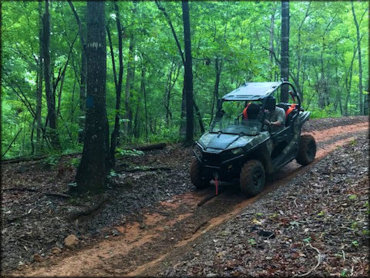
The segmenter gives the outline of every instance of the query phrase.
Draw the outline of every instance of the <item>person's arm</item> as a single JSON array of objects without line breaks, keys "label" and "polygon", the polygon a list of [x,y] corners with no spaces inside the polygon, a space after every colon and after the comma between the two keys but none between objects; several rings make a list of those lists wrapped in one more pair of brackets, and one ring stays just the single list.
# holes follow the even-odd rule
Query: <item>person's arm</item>
[{"label": "person's arm", "polygon": [[284,120],[285,114],[283,113],[279,113],[282,111],[275,111],[275,113],[278,113],[277,118],[277,120],[272,122],[272,121],[265,120],[265,123],[271,125],[276,126],[280,126],[284,125]]},{"label": "person's arm", "polygon": [[277,120],[274,122],[272,122],[272,125],[279,126],[284,126],[285,124],[285,112],[286,111],[278,109],[280,110],[275,111],[277,112]]}]

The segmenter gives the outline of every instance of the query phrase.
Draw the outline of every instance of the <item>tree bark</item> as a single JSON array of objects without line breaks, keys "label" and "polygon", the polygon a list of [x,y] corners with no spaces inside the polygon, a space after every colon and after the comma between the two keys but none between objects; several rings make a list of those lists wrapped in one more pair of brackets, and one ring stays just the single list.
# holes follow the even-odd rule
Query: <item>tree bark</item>
[{"label": "tree bark", "polygon": [[219,86],[221,75],[222,70],[223,60],[217,57],[216,59],[215,57],[215,80],[213,96],[212,103],[211,111],[211,115],[210,124],[213,120],[213,119],[215,107],[217,105],[217,101],[219,97]]},{"label": "tree bark", "polygon": [[[286,81],[290,80],[289,79],[289,24],[289,1],[282,1],[281,9],[282,11],[281,34],[281,78]],[[282,86],[281,89],[281,101],[283,102],[287,102],[288,100],[288,90],[289,90],[288,86]]]},{"label": "tree bark", "polygon": [[360,115],[364,115],[363,94],[362,75],[362,66],[361,47],[361,42],[360,33],[359,24],[357,20],[353,2],[353,0],[351,2],[352,6],[352,10],[354,21],[356,27],[357,45],[358,56],[359,70],[359,111]]},{"label": "tree bark", "polygon": [[269,37],[270,59],[270,67],[271,65],[270,74],[270,79],[271,81],[274,80],[274,70],[275,64],[273,54],[275,52],[274,47],[275,20],[275,15],[277,7],[276,5],[273,5],[271,16],[270,24]]},{"label": "tree bark", "polygon": [[190,145],[193,141],[194,126],[193,103],[193,82],[192,63],[191,44],[190,23],[189,8],[189,4],[187,0],[182,0],[183,21],[184,31],[184,47],[185,51],[184,84],[184,91],[186,98],[186,130],[185,143]]},{"label": "tree bark", "polygon": [[86,54],[88,67],[87,72],[87,92],[86,111],[85,134],[83,151],[81,161],[76,174],[77,192],[96,191],[101,191],[105,184],[106,176],[109,170],[109,130],[106,109],[106,53],[104,1],[89,1],[87,4],[87,35]]},{"label": "tree bark", "polygon": [[134,49],[135,45],[134,40],[134,36],[131,32],[129,46],[129,50],[127,66],[126,82],[125,87],[125,117],[126,121],[124,125],[125,136],[127,140],[129,138],[131,134],[132,118],[132,112],[130,104],[131,94],[131,90],[133,86],[134,82],[135,73],[134,54]]},{"label": "tree bark", "polygon": [[310,8],[311,6],[311,2],[309,2],[304,16],[298,28],[297,35],[298,36],[297,43],[297,67],[296,71],[297,73],[295,79],[293,79],[294,82],[297,90],[300,95],[302,103],[304,99],[303,88],[304,78],[302,84],[301,84],[300,80],[300,76],[302,64],[302,54],[301,52],[302,48],[301,44],[302,28],[304,24],[305,21],[309,15]]},{"label": "tree bark", "polygon": [[118,37],[119,62],[119,70],[118,77],[116,77],[116,72],[115,67],[113,49],[112,44],[110,41],[111,48],[112,60],[114,72],[116,89],[116,102],[115,109],[116,109],[114,129],[111,135],[110,158],[111,168],[113,168],[115,164],[115,150],[118,143],[119,132],[120,126],[119,122],[120,120],[120,113],[121,93],[122,89],[123,67],[123,58],[122,35],[122,28],[121,23],[119,17],[119,9],[117,4],[115,1],[114,5],[116,17],[116,22]]},{"label": "tree bark", "polygon": [[50,47],[50,21],[49,4],[49,0],[45,0],[45,12],[43,18],[43,49],[44,67],[44,71],[45,87],[47,103],[48,111],[48,115],[47,120],[49,124],[50,130],[50,135],[52,146],[53,148],[58,149],[60,148],[60,145],[58,137],[57,128],[56,114],[55,103],[55,92],[53,92],[51,81],[51,70]]},{"label": "tree bark", "polygon": [[42,104],[42,87],[43,81],[43,53],[42,55],[43,50],[42,43],[43,39],[42,32],[43,28],[42,27],[42,0],[39,0],[39,44],[38,75],[37,92],[36,101],[36,126],[37,124],[36,137],[37,142],[36,145],[36,153],[40,152],[41,147],[41,143],[40,139],[41,139],[42,124],[41,120]]},{"label": "tree bark", "polygon": [[352,83],[353,67],[354,62],[356,54],[356,46],[353,51],[353,54],[348,72],[347,72],[345,80],[346,82],[346,96],[344,106],[344,115],[347,116],[349,115],[348,111],[348,107],[350,96]]},{"label": "tree bark", "polygon": [[179,75],[180,71],[180,66],[177,66],[174,61],[172,61],[169,73],[168,74],[167,82],[165,90],[164,99],[164,104],[166,111],[166,124],[168,128],[170,126],[170,122],[172,119],[172,114],[170,106],[171,94],[172,90],[175,85]]},{"label": "tree bark", "polygon": [[144,99],[144,103],[145,121],[145,131],[146,141],[148,141],[148,118],[147,101],[147,97],[145,85],[145,78],[146,70],[144,65],[142,66],[141,83],[141,89],[143,93]]},{"label": "tree bark", "polygon": [[84,137],[84,127],[86,108],[86,74],[87,68],[86,51],[86,47],[84,27],[77,13],[71,0],[67,0],[75,17],[78,27],[78,31],[80,39],[81,49],[81,59],[80,82],[80,99],[79,104],[80,112],[79,123],[78,142],[82,144]]}]

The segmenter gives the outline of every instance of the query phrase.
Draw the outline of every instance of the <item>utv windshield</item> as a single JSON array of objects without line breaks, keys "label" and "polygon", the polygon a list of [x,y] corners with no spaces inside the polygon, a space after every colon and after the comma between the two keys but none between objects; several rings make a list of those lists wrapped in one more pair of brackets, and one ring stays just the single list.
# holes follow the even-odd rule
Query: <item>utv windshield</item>
[{"label": "utv windshield", "polygon": [[222,113],[219,113],[214,120],[211,125],[210,132],[215,133],[219,133],[238,134],[247,135],[251,136],[258,135],[262,127],[262,123],[259,116],[253,117],[245,117],[246,112],[242,113],[244,109],[247,104],[245,102],[241,102],[224,102]]}]

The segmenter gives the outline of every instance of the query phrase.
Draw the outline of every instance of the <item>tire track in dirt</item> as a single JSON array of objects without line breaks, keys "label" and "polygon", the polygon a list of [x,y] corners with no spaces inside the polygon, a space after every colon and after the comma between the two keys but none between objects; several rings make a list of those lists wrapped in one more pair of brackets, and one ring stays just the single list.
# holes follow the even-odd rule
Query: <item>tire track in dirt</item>
[{"label": "tire track in dirt", "polygon": [[143,210],[144,217],[142,223],[134,222],[115,228],[123,234],[113,239],[104,240],[92,246],[71,253],[68,257],[49,260],[18,272],[14,272],[13,275],[38,276],[77,276],[82,275],[95,276],[118,275],[133,276],[151,275],[156,265],[168,257],[172,256],[174,252],[179,252],[201,235],[240,213],[243,209],[262,197],[301,173],[310,169],[321,159],[336,148],[345,144],[355,139],[357,133],[364,133],[368,128],[368,122],[351,125],[337,127],[317,132],[310,132],[315,138],[318,143],[318,149],[315,162],[308,166],[302,167],[293,162],[284,167],[267,185],[266,189],[256,197],[245,200],[236,189],[225,188],[223,194],[214,198],[201,207],[196,206],[204,198],[213,193],[213,189],[209,188],[202,191],[185,193],[177,196],[168,201],[159,203],[157,207]]}]

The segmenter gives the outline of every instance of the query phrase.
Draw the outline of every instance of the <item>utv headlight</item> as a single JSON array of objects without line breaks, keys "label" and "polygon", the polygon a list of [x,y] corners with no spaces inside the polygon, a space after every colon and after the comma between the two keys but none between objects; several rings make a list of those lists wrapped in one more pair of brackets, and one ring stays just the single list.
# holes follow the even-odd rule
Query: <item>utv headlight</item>
[{"label": "utv headlight", "polygon": [[244,152],[243,148],[236,148],[231,150],[232,154],[236,155],[241,154]]},{"label": "utv headlight", "polygon": [[201,149],[197,144],[193,149],[193,151],[196,157],[197,156],[200,160],[202,157],[202,153]]}]

